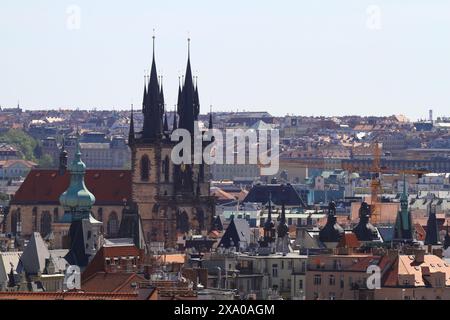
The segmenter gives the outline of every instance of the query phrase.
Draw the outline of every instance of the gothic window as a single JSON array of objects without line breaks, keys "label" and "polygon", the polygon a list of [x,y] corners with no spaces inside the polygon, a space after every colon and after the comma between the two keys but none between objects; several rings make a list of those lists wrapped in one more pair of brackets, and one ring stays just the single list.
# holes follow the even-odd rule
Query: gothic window
[{"label": "gothic window", "polygon": [[116,212],[112,212],[109,216],[109,217],[107,225],[107,232],[108,236],[113,238],[116,237],[117,237],[119,230],[119,222],[118,217]]},{"label": "gothic window", "polygon": [[205,218],[204,211],[201,209],[197,209],[196,212],[196,216],[198,223],[199,227],[199,231],[203,231],[205,228],[205,224],[204,222]]},{"label": "gothic window", "polygon": [[17,234],[18,230],[19,221],[19,217],[20,213],[16,211],[13,211],[11,217],[11,231],[14,235]]},{"label": "gothic window", "polygon": [[42,237],[46,237],[51,231],[51,227],[52,219],[51,215],[49,211],[44,211],[41,216],[40,223],[40,227],[41,235]]},{"label": "gothic window", "polygon": [[32,232],[36,232],[37,230],[37,216],[38,212],[36,211],[38,211],[37,207],[34,207],[32,210]]},{"label": "gothic window", "polygon": [[189,219],[188,215],[186,211],[181,212],[183,213],[177,213],[177,229],[183,233],[185,233],[189,232],[190,228]]},{"label": "gothic window", "polygon": [[163,170],[165,182],[169,182],[169,181],[170,175],[169,177],[170,169],[170,160],[168,156],[166,156],[163,165]]},{"label": "gothic window", "polygon": [[54,208],[53,213],[53,221],[55,222],[59,222],[59,208]]},{"label": "gothic window", "polygon": [[150,161],[147,155],[144,155],[141,159],[141,163],[140,167],[141,171],[141,180],[144,181],[148,181],[150,177]]}]

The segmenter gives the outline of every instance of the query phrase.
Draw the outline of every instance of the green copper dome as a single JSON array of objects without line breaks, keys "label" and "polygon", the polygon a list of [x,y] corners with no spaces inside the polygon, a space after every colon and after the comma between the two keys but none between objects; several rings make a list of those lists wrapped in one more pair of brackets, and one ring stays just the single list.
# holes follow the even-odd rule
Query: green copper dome
[{"label": "green copper dome", "polygon": [[95,202],[95,197],[87,188],[84,181],[86,166],[81,159],[81,154],[80,147],[77,140],[77,150],[73,161],[70,167],[71,177],[69,188],[61,195],[59,200],[65,211],[78,213],[82,216],[89,216],[91,209]]}]

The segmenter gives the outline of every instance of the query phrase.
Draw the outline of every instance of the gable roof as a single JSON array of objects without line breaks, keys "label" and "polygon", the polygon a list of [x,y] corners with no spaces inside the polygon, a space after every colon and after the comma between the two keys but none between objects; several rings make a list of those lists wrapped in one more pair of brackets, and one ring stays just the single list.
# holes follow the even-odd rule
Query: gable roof
[{"label": "gable roof", "polygon": [[227,248],[231,247],[231,238],[234,243],[233,247],[238,247],[240,243],[246,243],[248,246],[250,243],[250,239],[251,233],[249,225],[246,219],[239,219],[233,218],[227,228],[218,246],[223,246]]},{"label": "gable roof", "polygon": [[[64,175],[59,175],[58,170],[47,170],[35,169],[30,172],[12,199],[11,205],[23,205],[44,204],[59,205],[59,198],[63,192],[67,190],[70,182],[70,172],[66,171]],[[132,193],[131,170],[87,170],[85,176],[85,182],[87,187],[96,197],[96,205],[123,205],[124,199],[131,200]]]},{"label": "gable roof", "polygon": [[50,254],[47,247],[44,242],[40,234],[34,231],[29,242],[25,248],[20,260],[19,264],[18,269],[21,270],[21,266],[27,273],[32,274],[36,274],[44,271],[46,259],[50,258]]}]

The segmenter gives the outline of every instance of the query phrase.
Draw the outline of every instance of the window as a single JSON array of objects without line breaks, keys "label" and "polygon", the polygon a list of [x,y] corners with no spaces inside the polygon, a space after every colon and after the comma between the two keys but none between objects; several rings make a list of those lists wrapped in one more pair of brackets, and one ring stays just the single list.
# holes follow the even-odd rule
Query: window
[{"label": "window", "polygon": [[40,223],[40,227],[41,235],[42,237],[46,237],[49,233],[50,235],[51,229],[52,219],[49,211],[44,211],[41,216]]},{"label": "window", "polygon": [[329,284],[330,286],[334,286],[335,284],[335,277],[334,275],[330,275],[329,278]]},{"label": "window", "polygon": [[288,279],[287,282],[287,289],[291,289],[291,279]]},{"label": "window", "polygon": [[314,278],[314,285],[321,285],[321,275],[315,275]]},{"label": "window", "polygon": [[284,270],[284,264],[285,266],[284,261],[285,260],[282,260],[281,263],[281,269]]},{"label": "window", "polygon": [[53,221],[55,222],[59,222],[59,208],[54,208],[53,213]]},{"label": "window", "polygon": [[329,295],[329,300],[335,300],[336,298],[336,296],[334,292],[330,292]]},{"label": "window", "polygon": [[37,209],[38,211],[37,207],[34,207],[32,211],[32,231],[35,232],[37,231]]},{"label": "window", "polygon": [[340,279],[340,288],[343,289],[344,289],[344,284],[345,286],[344,280],[344,276],[341,276]]},{"label": "window", "polygon": [[276,278],[277,276],[278,278],[278,265],[276,264],[275,263],[272,267],[272,277]]},{"label": "window", "polygon": [[284,279],[282,279],[280,280],[281,286],[281,290],[284,290]]},{"label": "window", "polygon": [[303,279],[300,279],[299,282],[299,289],[302,290],[303,288]]},{"label": "window", "polygon": [[169,156],[166,156],[164,161],[163,164],[163,170],[164,178],[165,182],[169,182],[170,176],[170,161]]},{"label": "window", "polygon": [[119,228],[119,223],[117,214],[114,212],[112,212],[109,217],[107,225],[107,232],[108,236],[113,238],[118,236]]},{"label": "window", "polygon": [[148,181],[150,177],[150,161],[147,155],[144,155],[141,159],[140,167],[141,171],[141,180],[144,181]]},{"label": "window", "polygon": [[288,269],[291,270],[293,269],[293,262],[294,261],[290,260],[288,262]]}]

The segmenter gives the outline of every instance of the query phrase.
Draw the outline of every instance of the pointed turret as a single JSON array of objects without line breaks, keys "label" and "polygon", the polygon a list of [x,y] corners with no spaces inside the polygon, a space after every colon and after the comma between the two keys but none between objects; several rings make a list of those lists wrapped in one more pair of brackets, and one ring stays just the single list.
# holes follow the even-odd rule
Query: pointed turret
[{"label": "pointed turret", "polygon": [[181,93],[181,99],[179,99],[178,113],[180,117],[179,123],[179,127],[188,130],[192,135],[194,132],[194,122],[198,119],[199,109],[199,103],[196,99],[196,89],[194,86],[190,58],[190,39],[188,39],[188,59],[185,78],[184,84]]},{"label": "pointed turret", "polygon": [[194,117],[195,121],[198,121],[198,116],[200,113],[200,102],[198,88],[198,78],[196,75],[195,80],[194,98]]},{"label": "pointed turret", "polygon": [[267,244],[275,241],[275,225],[272,218],[272,202],[271,197],[272,197],[271,193],[269,193],[268,212],[268,216],[265,222],[264,227],[264,240]]},{"label": "pointed turret", "polygon": [[210,131],[211,130],[213,129],[213,118],[212,107],[211,105],[210,110],[209,125],[208,127]]},{"label": "pointed turret", "polygon": [[134,115],[133,104],[131,107],[130,122],[130,124],[128,140],[128,145],[130,146],[134,145],[135,140],[135,136],[134,119]]},{"label": "pointed turret", "polygon": [[162,87],[160,87],[159,80],[157,72],[155,54],[155,37],[153,37],[153,56],[149,82],[147,92],[146,96],[144,90],[144,104],[143,111],[144,115],[143,136],[144,140],[162,138],[163,122],[164,102],[162,101],[163,97]]},{"label": "pointed turret", "polygon": [[62,141],[62,145],[59,158],[59,173],[60,175],[64,175],[67,169],[68,157],[68,153],[65,148],[65,138],[63,137]]},{"label": "pointed turret", "polygon": [[404,174],[403,183],[403,191],[400,197],[400,211],[398,212],[396,222],[394,228],[394,240],[403,242],[408,241],[412,241],[413,237],[412,222],[410,213],[408,207],[408,196],[406,184],[406,178]]},{"label": "pointed turret", "polygon": [[427,225],[426,236],[424,244],[427,245],[438,245],[440,241],[439,236],[439,232],[436,215],[436,206],[434,206],[430,204],[429,209],[429,215]]}]

